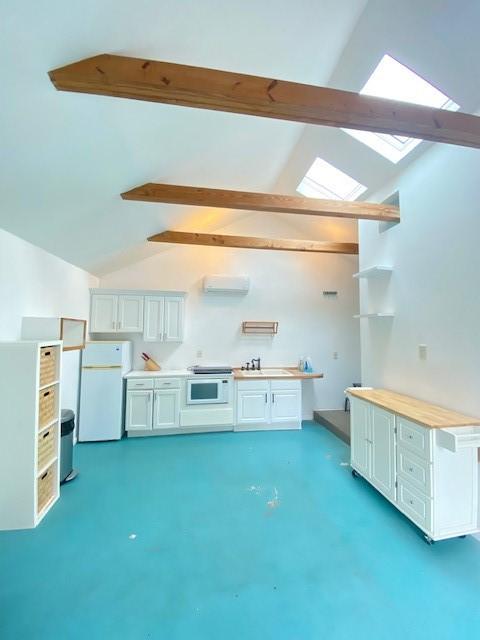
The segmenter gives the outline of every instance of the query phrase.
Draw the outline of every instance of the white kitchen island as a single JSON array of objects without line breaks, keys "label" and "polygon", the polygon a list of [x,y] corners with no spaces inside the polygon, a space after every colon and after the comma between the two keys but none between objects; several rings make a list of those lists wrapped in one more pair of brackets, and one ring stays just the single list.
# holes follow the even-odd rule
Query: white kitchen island
[{"label": "white kitchen island", "polygon": [[478,449],[480,445],[480,419],[467,416],[403,395],[382,389],[352,388],[347,390],[351,403],[351,464],[353,474],[362,476],[423,531],[427,542],[478,533],[480,528],[478,489]]}]

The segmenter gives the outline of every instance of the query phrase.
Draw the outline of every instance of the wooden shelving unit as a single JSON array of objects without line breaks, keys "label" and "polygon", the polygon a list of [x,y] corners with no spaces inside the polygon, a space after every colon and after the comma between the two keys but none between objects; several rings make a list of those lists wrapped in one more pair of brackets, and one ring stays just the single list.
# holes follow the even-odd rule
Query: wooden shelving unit
[{"label": "wooden shelving unit", "polygon": [[278,322],[272,321],[243,321],[242,324],[242,333],[245,334],[270,335],[276,335],[278,332]]},{"label": "wooden shelving unit", "polygon": [[2,383],[0,387],[0,401],[2,408],[2,424],[0,433],[0,530],[22,529],[36,527],[59,497],[60,415],[60,386],[62,341],[21,341],[0,343],[0,368]]}]

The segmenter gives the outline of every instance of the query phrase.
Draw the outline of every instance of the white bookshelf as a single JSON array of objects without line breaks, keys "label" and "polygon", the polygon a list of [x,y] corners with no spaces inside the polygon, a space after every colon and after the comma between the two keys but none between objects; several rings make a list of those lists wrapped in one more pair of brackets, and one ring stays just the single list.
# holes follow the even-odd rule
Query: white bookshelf
[{"label": "white bookshelf", "polygon": [[377,265],[361,270],[353,275],[353,278],[359,279],[362,278],[377,278],[386,275],[391,274],[393,270],[392,266],[381,265]]},{"label": "white bookshelf", "polygon": [[0,374],[2,381],[0,388],[1,417],[0,425],[0,530],[35,528],[59,498],[60,415],[60,386],[62,341],[44,341],[0,342]]}]

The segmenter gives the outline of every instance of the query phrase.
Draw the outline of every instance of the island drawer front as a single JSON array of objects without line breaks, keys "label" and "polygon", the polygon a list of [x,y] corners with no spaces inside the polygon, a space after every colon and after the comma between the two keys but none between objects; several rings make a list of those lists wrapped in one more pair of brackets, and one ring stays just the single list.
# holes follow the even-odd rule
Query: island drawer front
[{"label": "island drawer front", "polygon": [[398,445],[402,445],[409,450],[426,460],[431,461],[431,430],[410,421],[402,417],[396,416],[397,434],[397,439]]},{"label": "island drawer front", "polygon": [[437,429],[436,434],[437,439],[436,441],[438,445],[455,453],[466,448],[480,448],[480,426],[475,426],[460,426],[452,428]]},{"label": "island drawer front", "polygon": [[146,389],[148,390],[154,388],[154,380],[151,378],[142,378],[140,379],[136,378],[131,379],[127,379],[127,389],[130,390]]},{"label": "island drawer front", "polygon": [[397,499],[397,503],[400,509],[414,522],[421,528],[427,531],[431,531],[432,527],[432,500],[413,487],[410,483],[399,476],[398,482]]},{"label": "island drawer front", "polygon": [[180,379],[176,378],[160,378],[155,380],[155,389],[179,389],[181,385]]},{"label": "island drawer front", "polygon": [[397,473],[409,482],[427,496],[432,497],[432,465],[427,461],[419,457],[404,447],[400,445],[397,450]]}]

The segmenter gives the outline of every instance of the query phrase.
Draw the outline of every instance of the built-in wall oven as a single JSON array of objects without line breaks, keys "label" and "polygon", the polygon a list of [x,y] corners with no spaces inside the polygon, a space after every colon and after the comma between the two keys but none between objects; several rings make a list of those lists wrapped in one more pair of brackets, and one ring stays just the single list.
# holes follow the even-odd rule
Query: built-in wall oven
[{"label": "built-in wall oven", "polygon": [[219,377],[205,377],[197,375],[187,379],[186,394],[186,405],[193,405],[231,404],[232,400],[232,391],[233,381],[231,376]]}]

